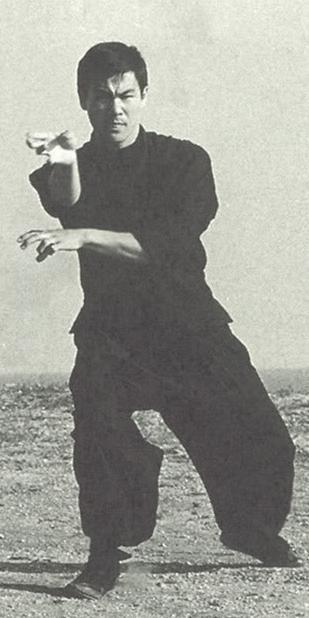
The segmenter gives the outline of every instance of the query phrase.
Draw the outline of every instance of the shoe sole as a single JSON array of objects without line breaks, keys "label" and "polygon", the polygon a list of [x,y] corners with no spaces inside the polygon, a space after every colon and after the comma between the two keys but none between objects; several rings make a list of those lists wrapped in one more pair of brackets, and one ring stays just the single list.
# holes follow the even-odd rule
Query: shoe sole
[{"label": "shoe sole", "polygon": [[83,584],[68,584],[64,589],[65,594],[70,598],[74,598],[88,600],[99,600],[104,597],[107,592],[112,589],[113,586],[104,590],[100,591],[93,588],[89,585]]},{"label": "shoe sole", "polygon": [[268,567],[295,568],[302,566],[301,562],[292,551],[293,550],[288,550],[287,553],[282,555],[282,557],[278,556],[277,558],[271,556],[267,557],[263,557],[263,555],[257,551],[247,546],[243,545],[239,542],[228,539],[221,535],[220,540],[224,546],[231,550],[240,552],[250,556],[259,560],[263,565]]}]

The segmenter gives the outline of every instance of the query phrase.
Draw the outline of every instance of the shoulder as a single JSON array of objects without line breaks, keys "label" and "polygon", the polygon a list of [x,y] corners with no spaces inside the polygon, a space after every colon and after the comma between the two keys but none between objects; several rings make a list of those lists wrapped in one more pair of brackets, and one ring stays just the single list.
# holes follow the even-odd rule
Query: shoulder
[{"label": "shoulder", "polygon": [[79,163],[84,164],[86,163],[93,158],[93,147],[90,141],[87,141],[78,148],[76,152],[77,152],[77,156]]},{"label": "shoulder", "polygon": [[31,184],[34,188],[38,190],[46,184],[50,173],[51,167],[48,163],[45,163],[40,167],[31,172],[29,176],[29,180]]},{"label": "shoulder", "polygon": [[182,163],[186,165],[193,163],[210,164],[210,157],[207,151],[201,146],[186,139],[182,139],[171,136],[164,135],[150,131],[145,131],[145,137],[148,149],[152,154],[165,163],[173,163],[177,162],[179,166]]}]

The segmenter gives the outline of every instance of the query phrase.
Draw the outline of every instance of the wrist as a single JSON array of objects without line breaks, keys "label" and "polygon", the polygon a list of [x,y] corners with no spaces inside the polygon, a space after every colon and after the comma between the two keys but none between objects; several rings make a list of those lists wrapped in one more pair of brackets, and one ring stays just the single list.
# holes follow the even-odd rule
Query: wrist
[{"label": "wrist", "polygon": [[82,228],[80,231],[81,236],[80,240],[81,248],[86,248],[91,242],[91,230],[86,228]]},{"label": "wrist", "polygon": [[55,146],[49,154],[49,161],[51,165],[59,166],[61,168],[73,167],[77,165],[77,154],[76,150],[69,149],[65,149],[59,146]]}]

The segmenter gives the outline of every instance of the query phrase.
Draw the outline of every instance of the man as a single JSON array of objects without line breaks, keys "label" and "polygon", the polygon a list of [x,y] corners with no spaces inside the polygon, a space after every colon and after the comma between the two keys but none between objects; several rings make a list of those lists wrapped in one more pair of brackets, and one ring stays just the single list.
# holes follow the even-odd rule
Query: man
[{"label": "man", "polygon": [[148,89],[146,64],[137,49],[120,43],[100,43],[89,50],[78,65],[78,90],[81,107],[86,111],[93,130],[90,141],[77,151],[74,136],[67,131],[57,136],[37,135],[27,137],[29,145],[48,157],[48,162],[29,177],[47,212],[60,220],[64,229],[32,230],[18,238],[22,249],[36,244],[38,262],[60,251],[78,251],[84,304],[72,328],[78,352],[70,383],[75,406],[74,467],[79,486],[82,529],[90,539],[89,560],[83,572],[67,588],[69,593],[85,598],[97,598],[113,586],[119,573],[119,546],[132,546],[149,538],[154,530],[158,497],[158,479],[163,453],[159,448],[144,440],[131,417],[136,409],[157,409],[184,445],[207,489],[221,533],[221,540],[226,546],[250,554],[268,565],[294,566],[297,558],[279,534],[289,511],[292,489],[294,448],[285,426],[250,362],[247,351],[229,330],[230,317],[213,297],[204,277],[205,253],[199,238],[214,217],[218,206],[209,156],[202,148],[188,141],[146,132],[140,123]]}]

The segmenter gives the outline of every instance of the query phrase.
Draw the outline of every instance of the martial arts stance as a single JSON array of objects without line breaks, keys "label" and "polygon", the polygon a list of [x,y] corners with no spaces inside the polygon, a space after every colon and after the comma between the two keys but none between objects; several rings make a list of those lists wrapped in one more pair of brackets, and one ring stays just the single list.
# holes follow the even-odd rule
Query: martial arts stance
[{"label": "martial arts stance", "polygon": [[29,136],[27,144],[48,157],[47,163],[29,177],[47,212],[60,220],[63,228],[27,232],[18,239],[23,249],[35,243],[39,262],[59,251],[78,251],[84,304],[72,330],[78,351],[70,383],[75,406],[74,467],[80,491],[80,509],[83,532],[90,538],[90,556],[84,571],[67,587],[69,593],[84,597],[97,597],[113,586],[119,573],[119,546],[132,546],[150,538],[155,525],[158,496],[158,479],[163,452],[142,437],[132,418],[135,409],[156,409],[187,450],[208,492],[221,533],[221,540],[226,546],[252,555],[268,565],[294,565],[298,560],[279,534],[289,511],[292,490],[294,448],[285,426],[250,362],[246,349],[230,331],[228,314],[213,297],[204,277],[206,256],[199,238],[214,217],[218,206],[209,156],[201,147],[190,142],[145,131],[139,123],[147,95],[147,68],[138,50],[120,43],[100,43],[89,50],[78,65],[78,90],[81,107],[87,112],[93,131],[89,142],[77,150],[74,136],[67,131],[59,135]]}]

